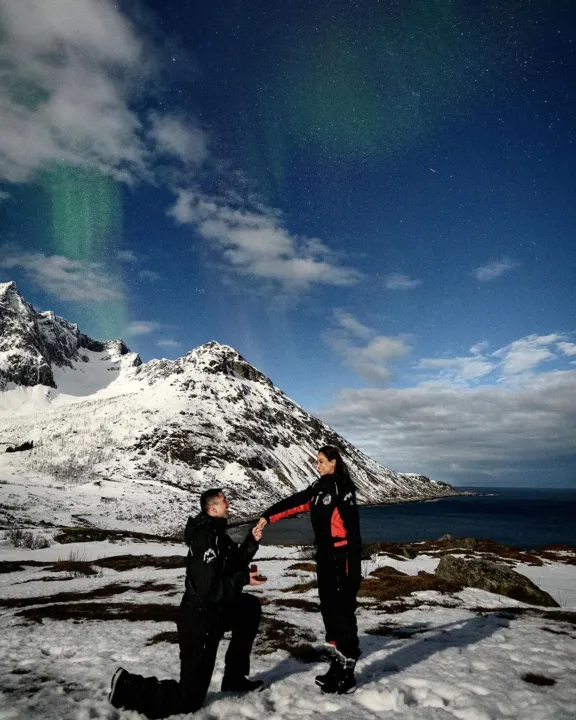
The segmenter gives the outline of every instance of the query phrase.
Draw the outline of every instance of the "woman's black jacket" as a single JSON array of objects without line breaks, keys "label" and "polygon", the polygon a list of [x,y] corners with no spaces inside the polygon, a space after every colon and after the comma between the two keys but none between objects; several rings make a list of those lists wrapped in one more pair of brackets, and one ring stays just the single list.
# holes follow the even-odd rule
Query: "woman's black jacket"
[{"label": "woman's black jacket", "polygon": [[345,562],[342,566],[346,568],[346,574],[359,579],[361,572],[361,541],[359,519],[354,485],[349,479],[337,474],[322,476],[306,489],[278,502],[261,514],[270,524],[290,516],[309,511],[315,536],[319,562],[326,561],[341,555],[345,555]]}]

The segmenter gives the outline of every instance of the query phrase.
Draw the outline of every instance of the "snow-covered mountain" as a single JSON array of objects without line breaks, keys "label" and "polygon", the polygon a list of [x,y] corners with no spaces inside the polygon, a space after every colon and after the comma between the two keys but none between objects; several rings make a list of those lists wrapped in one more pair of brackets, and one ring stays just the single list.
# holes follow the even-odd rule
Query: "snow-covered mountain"
[{"label": "snow-covered mountain", "polygon": [[[15,282],[0,283],[0,391],[16,387],[32,387],[40,385],[56,388],[58,371],[69,369],[77,370],[79,363],[90,362],[90,353],[109,357],[112,363],[117,363],[125,355],[124,364],[136,366],[142,364],[139,355],[130,352],[121,340],[102,342],[95,341],[79,331],[78,326],[69,322],[50,311],[38,312],[20,296]],[[87,389],[90,382],[85,382]]]},{"label": "snow-covered mountain", "polygon": [[[361,502],[376,503],[453,495],[453,487],[418,475],[397,473],[377,464],[289,398],[266,377],[230,347],[212,341],[175,360],[154,360],[144,363],[120,341],[99,343],[80,333],[77,327],[49,312],[38,312],[21,298],[14,283],[0,284],[0,379],[0,489],[4,499],[0,508],[5,522],[72,524],[82,523],[111,528],[131,528],[153,533],[174,531],[197,506],[198,495],[210,485],[225,488],[237,517],[252,517],[275,500],[307,486],[315,476],[316,448],[328,443],[338,446],[351,467]],[[32,451],[4,453],[3,448],[33,441]]]}]

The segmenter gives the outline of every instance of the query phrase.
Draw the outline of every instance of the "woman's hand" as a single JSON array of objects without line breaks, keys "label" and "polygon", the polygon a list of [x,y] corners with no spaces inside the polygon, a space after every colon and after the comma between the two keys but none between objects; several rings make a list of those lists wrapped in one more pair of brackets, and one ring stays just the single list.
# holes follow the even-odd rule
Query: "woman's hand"
[{"label": "woman's hand", "polygon": [[262,529],[258,527],[258,525],[253,528],[252,528],[251,532],[255,540],[258,542],[261,540],[263,533]]},{"label": "woman's hand", "polygon": [[261,517],[255,527],[256,530],[262,531],[266,524],[267,524],[267,520],[263,517]]}]

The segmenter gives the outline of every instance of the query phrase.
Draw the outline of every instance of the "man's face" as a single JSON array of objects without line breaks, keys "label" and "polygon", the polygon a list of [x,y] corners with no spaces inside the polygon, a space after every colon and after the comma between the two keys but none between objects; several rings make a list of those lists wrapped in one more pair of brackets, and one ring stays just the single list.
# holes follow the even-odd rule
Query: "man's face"
[{"label": "man's face", "polygon": [[208,512],[211,516],[216,517],[227,518],[229,513],[229,504],[227,499],[225,495],[221,492],[213,499],[208,508]]}]

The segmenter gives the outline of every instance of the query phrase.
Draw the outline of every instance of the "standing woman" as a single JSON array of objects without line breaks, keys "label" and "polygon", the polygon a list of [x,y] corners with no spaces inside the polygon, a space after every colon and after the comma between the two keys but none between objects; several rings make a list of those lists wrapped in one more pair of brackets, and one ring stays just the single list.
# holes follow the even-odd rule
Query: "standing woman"
[{"label": "standing woman", "polygon": [[307,488],[271,506],[260,518],[257,528],[262,528],[268,523],[274,523],[284,518],[309,510],[315,535],[318,587],[321,611],[325,627],[327,647],[331,657],[330,667],[327,673],[316,677],[316,682],[324,693],[349,693],[354,691],[356,686],[354,669],[360,653],[355,613],[356,607],[356,595],[361,581],[361,543],[355,487],[337,448],[325,445],[318,452],[316,464],[321,477]]}]

